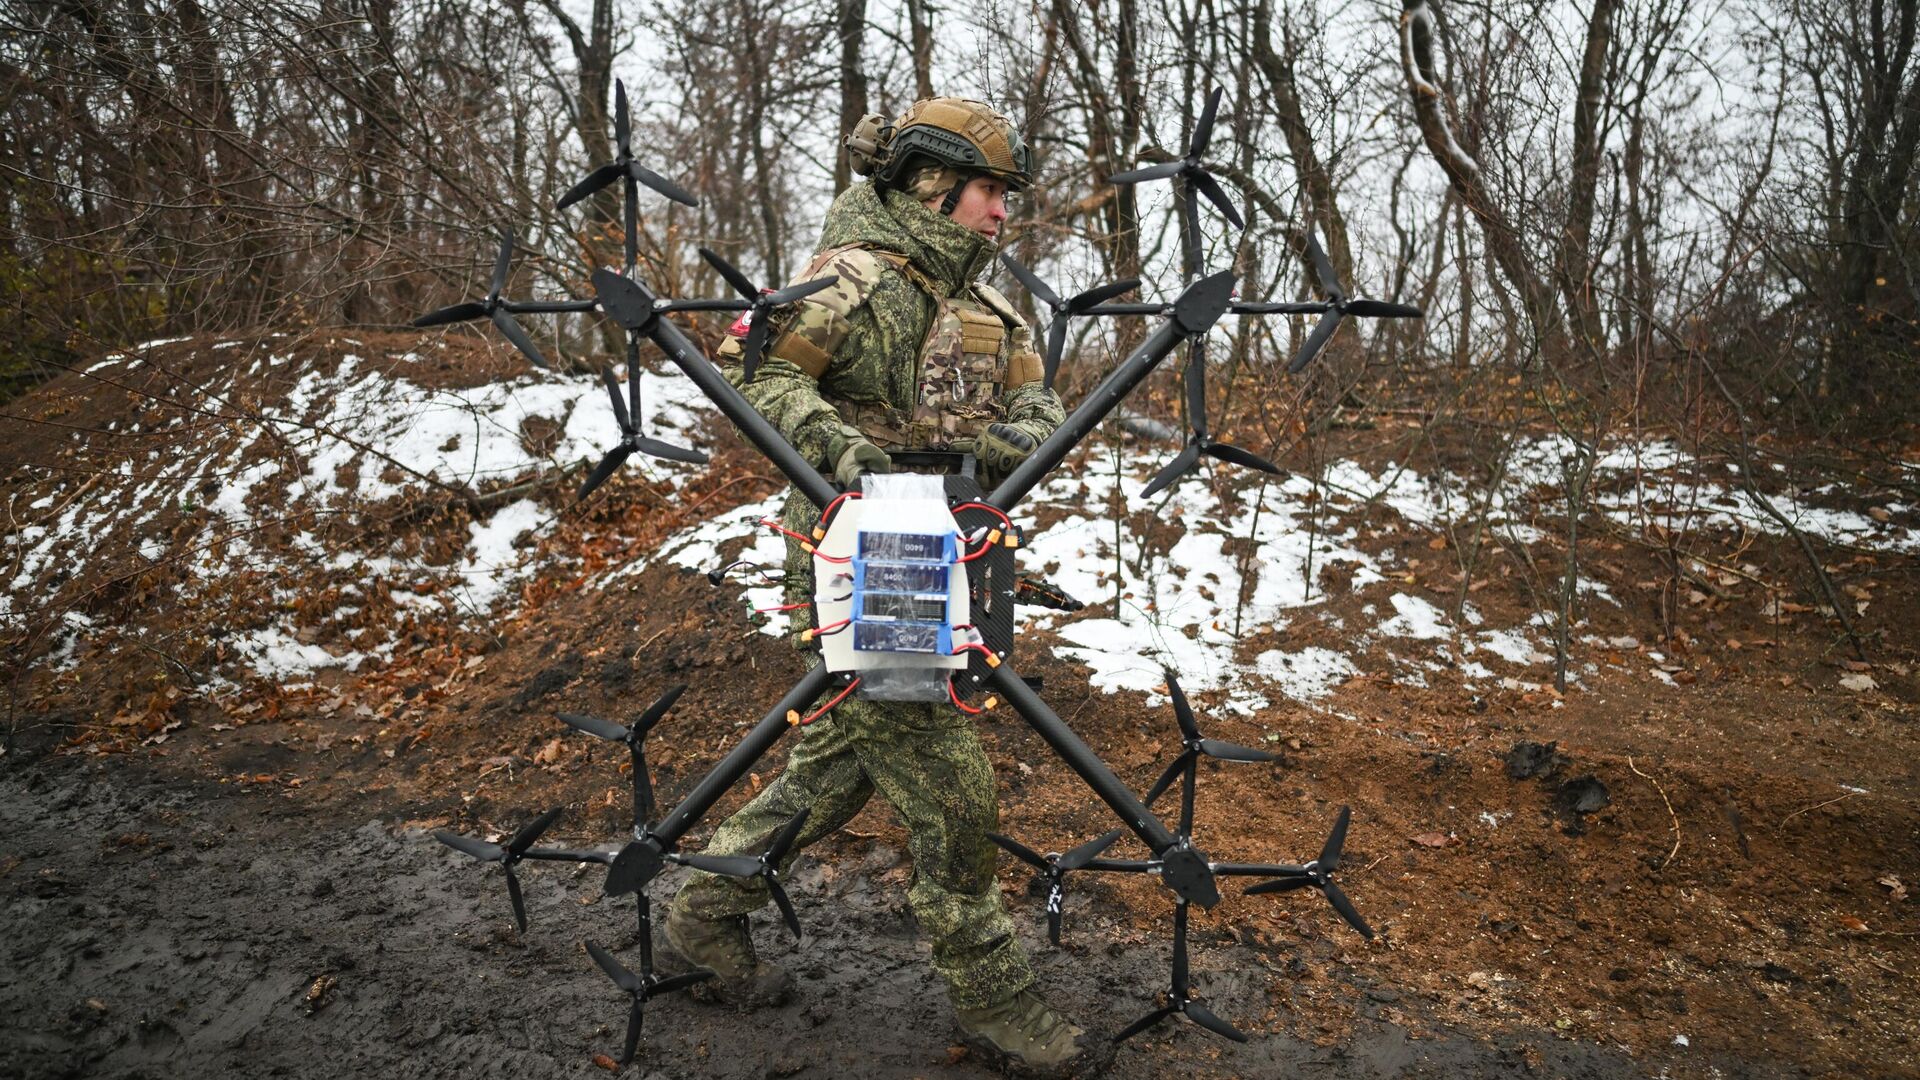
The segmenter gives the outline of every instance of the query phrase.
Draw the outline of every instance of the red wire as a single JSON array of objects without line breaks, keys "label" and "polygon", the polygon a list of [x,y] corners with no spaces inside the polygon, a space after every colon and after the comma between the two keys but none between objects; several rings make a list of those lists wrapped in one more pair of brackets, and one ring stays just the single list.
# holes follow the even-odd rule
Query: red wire
[{"label": "red wire", "polygon": [[[811,539],[784,527],[774,520],[769,518],[763,518],[760,523],[804,545],[812,546]],[[850,557],[828,555],[816,549],[812,553],[814,557],[833,563],[844,564],[851,561]]]},{"label": "red wire", "polygon": [[850,498],[860,498],[862,494],[852,491],[842,493],[829,503],[820,516],[821,527],[824,531],[836,509],[846,500]]},{"label": "red wire", "polygon": [[811,539],[786,528],[773,519],[769,518],[763,518],[760,523],[781,533],[788,537],[803,543],[810,543]]},{"label": "red wire", "polygon": [[800,726],[807,726],[824,715],[843,701],[860,683],[861,679],[855,678],[842,692],[820,709],[800,721]]},{"label": "red wire", "polygon": [[1006,514],[996,507],[980,502],[970,502],[956,505],[952,510],[957,514],[960,510],[971,509],[979,509],[987,511],[1000,519],[1009,530],[1012,528],[1010,520]]},{"label": "red wire", "polygon": [[969,643],[954,650],[951,655],[959,655],[965,652],[976,651],[991,659],[996,658],[994,653],[984,645],[976,643]]},{"label": "red wire", "polygon": [[973,561],[981,557],[996,546],[995,542],[983,539],[981,547],[972,553],[958,557],[954,562],[962,564]]},{"label": "red wire", "polygon": [[758,613],[782,612],[795,610],[811,606],[810,602],[789,604],[753,609]]},{"label": "red wire", "polygon": [[850,617],[839,620],[824,627],[818,628],[815,632],[815,636],[825,636],[832,633],[838,632],[852,621]]},{"label": "red wire", "polygon": [[954,687],[951,675],[947,681],[950,700],[954,706],[963,712],[970,715],[978,715],[985,711],[983,708],[970,707],[960,700]]}]

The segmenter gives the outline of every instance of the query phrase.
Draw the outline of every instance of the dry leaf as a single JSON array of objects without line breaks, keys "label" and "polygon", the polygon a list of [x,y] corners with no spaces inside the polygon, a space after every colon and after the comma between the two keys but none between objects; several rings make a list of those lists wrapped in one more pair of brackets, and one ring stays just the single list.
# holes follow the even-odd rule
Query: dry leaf
[{"label": "dry leaf", "polygon": [[1889,511],[1882,507],[1869,507],[1866,512],[1870,518],[1879,523],[1888,523],[1891,519],[1891,515]]},{"label": "dry leaf", "polygon": [[1421,846],[1431,848],[1444,848],[1458,841],[1451,833],[1429,832],[1409,837],[1410,841]]},{"label": "dry leaf", "polygon": [[1852,659],[1841,659],[1838,664],[1845,670],[1852,672],[1859,672],[1870,671],[1873,666],[1872,664]]},{"label": "dry leaf", "polygon": [[1891,899],[1897,902],[1905,900],[1907,896],[1907,889],[1897,876],[1889,874],[1877,879],[1877,883],[1889,889]]},{"label": "dry leaf", "polygon": [[1445,550],[1447,546],[1447,538],[1443,535],[1434,537],[1427,545],[1430,550],[1437,551]]},{"label": "dry leaf", "polygon": [[553,764],[559,759],[562,749],[562,740],[556,736],[539,749],[534,755],[533,761],[537,764]]},{"label": "dry leaf", "polygon": [[1854,933],[1864,933],[1868,932],[1868,925],[1863,921],[1853,916],[1840,916],[1837,921],[1847,930]]},{"label": "dry leaf", "polygon": [[591,1062],[596,1066],[611,1072],[617,1072],[620,1068],[617,1061],[604,1053],[595,1054]]},{"label": "dry leaf", "polygon": [[1840,687],[1857,692],[1864,692],[1873,690],[1878,686],[1870,675],[1861,673],[1844,676],[1839,680]]}]

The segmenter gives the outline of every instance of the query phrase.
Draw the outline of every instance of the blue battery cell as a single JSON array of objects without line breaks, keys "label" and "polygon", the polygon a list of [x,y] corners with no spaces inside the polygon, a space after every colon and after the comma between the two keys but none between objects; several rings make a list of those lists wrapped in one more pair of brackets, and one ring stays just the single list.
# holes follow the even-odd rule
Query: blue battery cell
[{"label": "blue battery cell", "polygon": [[943,624],[880,622],[864,622],[856,620],[853,625],[855,651],[901,653],[931,655],[946,655],[952,652],[951,628]]}]

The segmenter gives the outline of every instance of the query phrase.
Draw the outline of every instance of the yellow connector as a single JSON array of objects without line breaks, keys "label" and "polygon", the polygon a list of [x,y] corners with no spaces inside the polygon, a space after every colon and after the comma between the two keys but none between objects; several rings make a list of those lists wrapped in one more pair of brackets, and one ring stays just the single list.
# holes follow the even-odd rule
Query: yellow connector
[{"label": "yellow connector", "polygon": [[825,530],[816,525],[812,532],[813,540],[818,541],[823,540],[826,534]]},{"label": "yellow connector", "polygon": [[997,668],[1001,663],[999,656],[991,651],[984,653],[987,663],[990,668]]},{"label": "yellow connector", "polygon": [[989,710],[994,708],[998,705],[998,700],[996,696],[990,695],[983,701],[983,708]]},{"label": "yellow connector", "polygon": [[986,541],[989,545],[999,543],[1003,535],[998,528],[992,528],[987,535]]},{"label": "yellow connector", "polygon": [[787,722],[792,726],[797,726],[801,723],[802,717],[800,713],[796,710],[789,710],[786,716]]},{"label": "yellow connector", "polygon": [[1016,549],[1019,545],[1019,539],[1018,534],[1010,531],[1006,535],[1005,546],[1010,549]]}]

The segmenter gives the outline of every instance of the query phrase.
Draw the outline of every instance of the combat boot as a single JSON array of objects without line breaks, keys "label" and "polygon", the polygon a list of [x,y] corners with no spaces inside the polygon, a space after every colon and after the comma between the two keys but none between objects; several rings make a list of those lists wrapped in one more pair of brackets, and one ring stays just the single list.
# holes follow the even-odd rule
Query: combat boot
[{"label": "combat boot", "polygon": [[789,973],[779,966],[759,961],[752,943],[746,914],[708,921],[686,913],[678,903],[672,905],[666,922],[662,970],[676,973],[703,967],[715,971],[715,977],[692,985],[687,992],[698,1001],[724,1003],[747,1009],[784,1005],[791,997],[793,981]]},{"label": "combat boot", "polygon": [[1113,1049],[1109,1040],[1093,1038],[1050,1008],[1037,993],[1028,987],[1007,1001],[985,1007],[956,1009],[962,1041],[989,1062],[1017,1076],[1048,1078],[1084,1077],[1096,1075],[1112,1061]]}]

